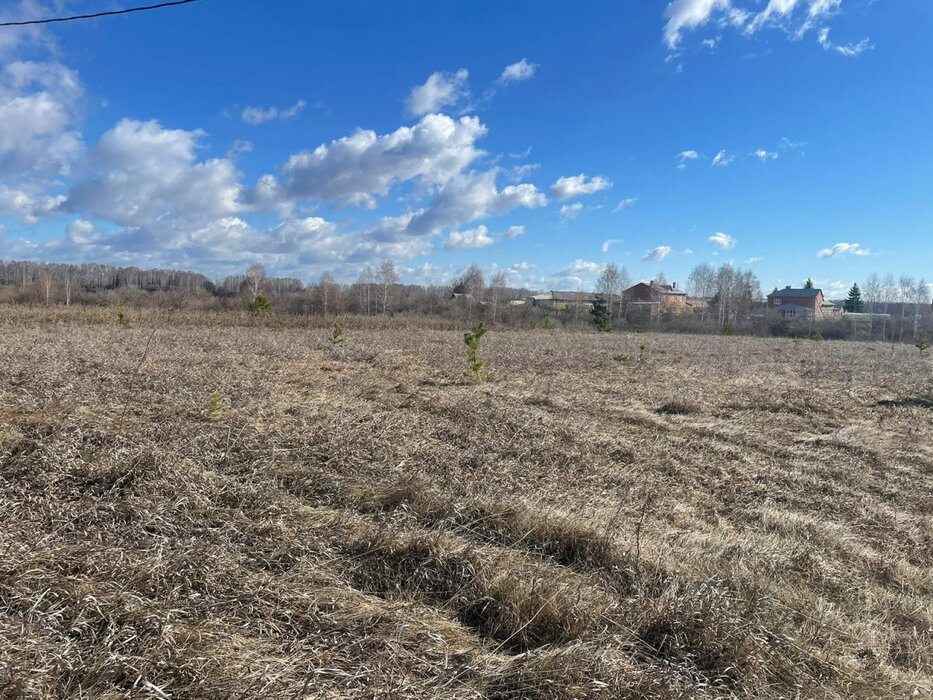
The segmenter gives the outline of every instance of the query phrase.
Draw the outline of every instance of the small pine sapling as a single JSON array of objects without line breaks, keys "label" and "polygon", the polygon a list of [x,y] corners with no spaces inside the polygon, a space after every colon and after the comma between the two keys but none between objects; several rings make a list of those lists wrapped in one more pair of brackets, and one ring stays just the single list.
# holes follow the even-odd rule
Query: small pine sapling
[{"label": "small pine sapling", "polygon": [[223,407],[221,396],[217,392],[212,392],[208,399],[210,420],[216,420],[220,417]]},{"label": "small pine sapling", "polygon": [[117,321],[118,325],[125,326],[129,325],[129,320],[124,312],[123,308],[123,304],[124,303],[120,302],[117,307],[118,314],[117,315]]},{"label": "small pine sapling", "polygon": [[915,345],[919,350],[922,355],[925,350],[932,346],[927,336],[925,331],[921,331],[916,338]]},{"label": "small pine sapling", "polygon": [[647,359],[647,344],[643,342],[639,347],[639,354],[638,363],[643,364]]},{"label": "small pine sapling", "polygon": [[345,345],[346,340],[344,330],[339,323],[335,323],[334,329],[328,340],[335,346]]},{"label": "small pine sapling", "polygon": [[481,322],[464,335],[464,341],[467,347],[467,358],[469,369],[465,376],[477,381],[480,379],[480,373],[485,362],[480,355],[480,344],[483,337],[488,331],[483,322]]}]

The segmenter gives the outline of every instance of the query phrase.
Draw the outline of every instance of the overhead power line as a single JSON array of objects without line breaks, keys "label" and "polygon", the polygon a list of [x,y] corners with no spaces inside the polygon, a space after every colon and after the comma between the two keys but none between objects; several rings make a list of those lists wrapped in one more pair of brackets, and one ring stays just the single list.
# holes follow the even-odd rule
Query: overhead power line
[{"label": "overhead power line", "polygon": [[0,27],[7,27],[58,23],[97,18],[101,17],[126,14],[163,8],[182,5],[200,1],[201,0],[174,0],[170,2],[164,2],[157,4],[103,12],[81,15],[33,20],[6,22],[0,22]]}]

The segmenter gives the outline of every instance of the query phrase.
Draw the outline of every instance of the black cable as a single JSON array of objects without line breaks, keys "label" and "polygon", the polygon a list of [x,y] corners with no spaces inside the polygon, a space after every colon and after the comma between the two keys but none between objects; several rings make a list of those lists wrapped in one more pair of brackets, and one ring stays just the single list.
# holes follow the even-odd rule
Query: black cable
[{"label": "black cable", "polygon": [[162,8],[187,4],[200,1],[198,0],[174,0],[174,1],[145,6],[124,9],[90,14],[46,19],[8,22],[0,22],[0,27],[22,26],[65,22],[103,17],[157,9]]}]

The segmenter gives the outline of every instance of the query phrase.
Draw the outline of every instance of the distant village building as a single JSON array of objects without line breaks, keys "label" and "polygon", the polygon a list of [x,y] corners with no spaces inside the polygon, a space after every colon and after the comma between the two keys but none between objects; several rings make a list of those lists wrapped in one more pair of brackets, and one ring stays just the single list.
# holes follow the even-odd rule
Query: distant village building
[{"label": "distant village building", "polygon": [[830,302],[825,301],[821,290],[817,288],[793,288],[788,286],[781,290],[776,290],[767,296],[767,311],[779,315],[785,319],[811,319],[816,321],[833,320],[839,318],[845,312],[842,308]]},{"label": "distant village building", "polygon": [[693,310],[689,304],[686,292],[677,288],[676,282],[669,285],[652,281],[648,283],[641,282],[623,291],[622,298],[628,305],[636,308],[640,306],[648,308],[656,307],[657,311],[664,313],[688,313]]},{"label": "distant village building", "polygon": [[598,297],[596,294],[584,292],[560,291],[550,291],[530,297],[531,304],[536,307],[560,310],[583,306],[591,308]]}]

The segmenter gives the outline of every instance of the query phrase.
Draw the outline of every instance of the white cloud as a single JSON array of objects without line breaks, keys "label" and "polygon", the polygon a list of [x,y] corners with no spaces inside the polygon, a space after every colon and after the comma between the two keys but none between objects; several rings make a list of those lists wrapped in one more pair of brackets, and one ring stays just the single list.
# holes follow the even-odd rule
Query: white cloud
[{"label": "white cloud", "polygon": [[561,219],[565,222],[575,220],[578,215],[584,206],[580,203],[573,203],[575,204],[564,205],[561,207],[560,212]]},{"label": "white cloud", "polygon": [[852,43],[841,45],[836,44],[829,39],[829,28],[822,28],[818,34],[818,41],[825,51],[834,51],[843,56],[848,57],[856,57],[867,50],[873,50],[874,46],[868,38],[863,39],[857,43],[853,44]]},{"label": "white cloud", "polygon": [[670,246],[660,246],[648,251],[642,258],[643,261],[659,261],[665,259],[670,254],[672,250]]},{"label": "white cloud", "polygon": [[593,194],[599,191],[610,189],[613,184],[599,175],[588,180],[584,173],[578,175],[559,178],[550,188],[550,196],[555,199],[560,200],[565,200],[580,196]]},{"label": "white cloud", "polygon": [[285,110],[281,110],[275,107],[266,108],[256,107],[246,107],[242,113],[241,118],[244,123],[252,125],[258,125],[271,120],[280,119],[284,121],[292,119],[305,108],[307,104],[305,100],[298,100],[293,106]]},{"label": "white cloud", "polygon": [[726,150],[721,150],[713,159],[711,163],[711,167],[723,167],[727,166],[733,162],[735,158],[733,155],[728,154]]},{"label": "white cloud", "polygon": [[282,170],[288,181],[280,185],[272,175],[265,176],[246,196],[247,202],[268,207],[282,200],[315,199],[374,208],[377,197],[386,195],[395,184],[415,180],[424,186],[443,185],[482,155],[474,143],[488,132],[476,117],[463,117],[457,120],[445,115],[432,114],[424,117],[413,127],[402,127],[391,133],[379,136],[372,130],[359,130],[353,134],[319,146],[313,151],[304,151],[290,157]]},{"label": "white cloud", "polygon": [[766,162],[770,160],[776,160],[780,155],[776,152],[771,152],[764,149],[759,149],[750,154],[756,157],[762,162]]},{"label": "white cloud", "polygon": [[89,172],[72,189],[63,207],[66,211],[87,213],[120,225],[167,232],[178,228],[199,226],[214,218],[234,214],[239,208],[237,201],[240,191],[235,165],[228,159],[212,159],[198,163],[195,152],[204,132],[165,129],[156,121],[142,122],[125,119],[103,135],[88,157]]},{"label": "white cloud", "polygon": [[861,247],[858,243],[844,243],[836,243],[832,248],[823,249],[818,252],[818,257],[823,258],[835,258],[850,254],[860,256],[866,256],[870,254],[869,250]]},{"label": "white cloud", "polygon": [[[763,9],[751,0],[675,0],[667,6],[665,13],[664,39],[670,51],[675,52],[679,47],[685,33],[712,24],[718,29],[731,26],[749,37],[767,28],[783,30],[791,40],[799,40],[811,30],[817,30],[818,41],[828,50],[834,50],[843,55],[854,56],[867,49],[873,48],[867,39],[857,44],[838,46],[828,41],[828,22],[841,11],[842,0],[770,0]],[[701,43],[712,50],[717,40],[706,38]],[[668,56],[668,63],[672,60],[678,53]]]},{"label": "white cloud", "polygon": [[495,239],[489,235],[489,230],[485,225],[481,225],[474,229],[463,231],[454,231],[449,233],[443,247],[447,250],[477,249],[489,246],[495,243]]},{"label": "white cloud", "polygon": [[685,169],[687,161],[694,160],[698,160],[699,156],[698,151],[690,149],[692,150],[686,150],[678,154],[674,159],[678,162],[677,169]]},{"label": "white cloud", "polygon": [[632,197],[621,200],[612,211],[613,214],[621,211],[628,207],[633,205],[637,202],[638,198],[636,197]]},{"label": "white cloud", "polygon": [[610,247],[614,244],[622,243],[624,241],[621,239],[609,239],[604,241],[602,245],[602,252],[607,253],[610,249]]},{"label": "white cloud", "polygon": [[752,257],[750,258],[745,260],[743,264],[749,265],[754,264],[763,260],[763,258],[761,257]]},{"label": "white cloud", "polygon": [[524,226],[520,225],[513,225],[508,228],[502,235],[503,238],[507,239],[511,239],[525,234],[526,231]]},{"label": "white cloud", "polygon": [[667,20],[664,30],[665,41],[671,50],[676,49],[681,40],[684,30],[693,29],[706,23],[716,11],[724,12],[730,8],[731,4],[730,0],[675,0],[667,6],[665,13]]},{"label": "white cloud", "polygon": [[496,82],[500,85],[505,85],[511,82],[528,80],[534,77],[538,64],[530,63],[526,58],[522,58],[521,60],[506,67]]},{"label": "white cloud", "polygon": [[725,250],[733,249],[737,243],[737,239],[722,232],[718,232],[708,238],[708,240],[710,245],[718,246],[722,249]]},{"label": "white cloud", "polygon": [[435,112],[442,108],[454,105],[461,100],[469,96],[469,91],[467,84],[469,73],[466,69],[462,68],[453,74],[448,73],[436,72],[430,75],[424,84],[414,87],[411,92],[406,102],[406,109],[412,116],[420,116]]}]

